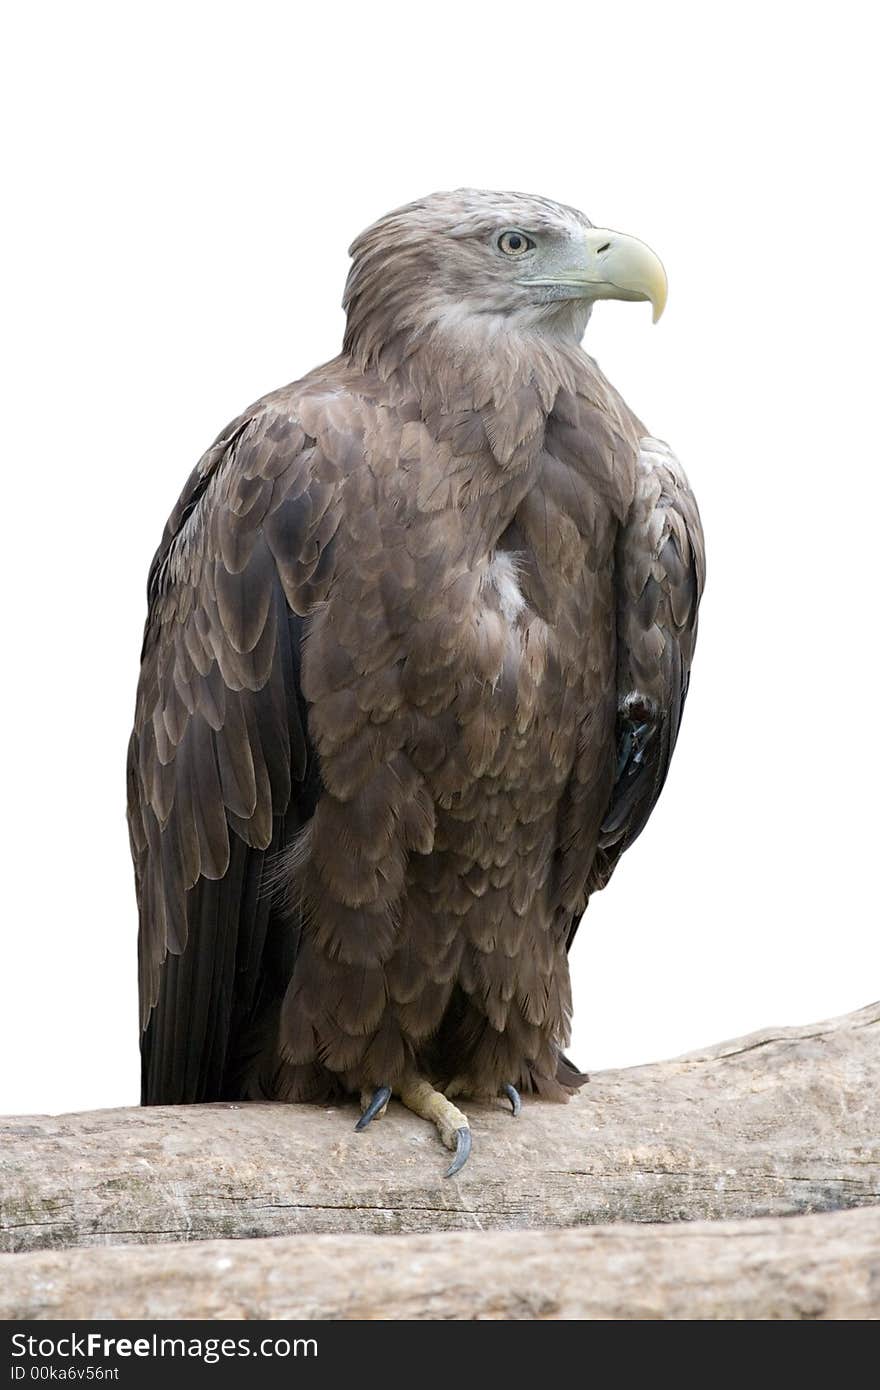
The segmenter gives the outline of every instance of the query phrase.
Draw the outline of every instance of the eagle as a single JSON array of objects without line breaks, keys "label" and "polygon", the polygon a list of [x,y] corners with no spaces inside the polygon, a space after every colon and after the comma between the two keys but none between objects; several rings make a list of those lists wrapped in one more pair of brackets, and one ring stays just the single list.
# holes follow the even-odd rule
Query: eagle
[{"label": "eagle", "polygon": [[340,356],[250,406],[222,431],[190,475],[153,558],[128,772],[128,814],[138,902],[143,1104],[262,1100],[323,1103],[357,1097],[362,1130],[395,1099],[435,1126],[458,1172],[471,1150],[468,1120],[455,1099],[498,1097],[519,1116],[522,1093],[564,1101],[587,1079],[565,1055],[572,1015],[568,954],[588,902],[645,826],[666,778],[687,695],[704,573],[704,545],[696,502],[674,453],[646,429],[580,345],[596,300],[650,301],[659,319],[668,293],[663,264],[642,240],[594,225],[579,211],[539,196],[465,189],[423,197],[383,217],[354,240],[344,299],[346,327]]}]

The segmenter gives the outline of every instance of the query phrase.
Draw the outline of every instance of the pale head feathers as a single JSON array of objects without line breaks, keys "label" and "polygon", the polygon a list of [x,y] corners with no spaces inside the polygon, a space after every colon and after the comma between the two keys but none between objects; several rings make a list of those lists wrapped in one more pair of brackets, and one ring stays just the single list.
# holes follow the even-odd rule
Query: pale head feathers
[{"label": "pale head feathers", "polygon": [[[575,344],[581,339],[590,311],[590,303],[563,290],[520,284],[524,265],[543,271],[565,263],[592,224],[581,212],[545,198],[517,193],[464,189],[433,194],[388,213],[359,235],[350,248],[352,262],[343,302],[347,315],[345,347],[362,369],[370,366],[387,375],[428,342],[442,336],[448,351],[466,354],[497,347],[498,339],[523,335],[548,336]],[[533,242],[521,259],[507,254],[498,245],[505,232],[521,234]]]}]

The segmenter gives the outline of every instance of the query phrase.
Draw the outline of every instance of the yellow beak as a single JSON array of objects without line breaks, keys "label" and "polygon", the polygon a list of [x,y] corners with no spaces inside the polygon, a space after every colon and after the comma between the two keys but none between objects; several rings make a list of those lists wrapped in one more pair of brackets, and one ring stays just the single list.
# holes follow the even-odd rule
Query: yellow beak
[{"label": "yellow beak", "polygon": [[609,229],[592,228],[585,234],[587,262],[582,275],[583,283],[591,287],[595,298],[615,298],[627,300],[649,300],[653,306],[653,322],[658,322],[666,303],[668,286],[665,270],[659,258],[645,243],[633,237]]},{"label": "yellow beak", "polygon": [[585,299],[649,300],[652,304],[654,323],[660,318],[667,300],[667,278],[661,261],[645,243],[633,237],[606,228],[591,228],[584,235],[584,256],[569,266],[562,267],[551,275],[521,280],[521,284],[562,285],[583,290]]}]

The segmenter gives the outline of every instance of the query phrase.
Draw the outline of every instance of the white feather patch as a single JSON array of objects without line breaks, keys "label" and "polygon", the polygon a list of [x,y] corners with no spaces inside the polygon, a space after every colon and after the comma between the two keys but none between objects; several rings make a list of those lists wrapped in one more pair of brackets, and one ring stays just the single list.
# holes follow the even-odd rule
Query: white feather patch
[{"label": "white feather patch", "polygon": [[498,596],[501,612],[508,624],[512,625],[526,604],[519,586],[515,562],[509,553],[499,551],[486,569],[483,579],[483,586],[494,588]]}]

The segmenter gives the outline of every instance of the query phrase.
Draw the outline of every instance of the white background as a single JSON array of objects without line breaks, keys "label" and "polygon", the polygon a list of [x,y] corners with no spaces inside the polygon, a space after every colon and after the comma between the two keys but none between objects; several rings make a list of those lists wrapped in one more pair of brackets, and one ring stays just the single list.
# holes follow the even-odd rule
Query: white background
[{"label": "white background", "polygon": [[585,343],[650,427],[676,447],[699,495],[709,543],[709,581],[688,715],[667,789],[646,833],[589,911],[573,956],[576,1010],[573,1056],[587,1069],[647,1061],[769,1024],[807,1022],[863,1005],[877,995],[877,447],[878,204],[870,42],[862,4],[604,5],[514,2],[388,5],[46,4],[20,7],[3,44],[4,135],[11,146],[4,252],[2,772],[3,839],[0,1111],[58,1110],[135,1103],[138,1093],[134,900],[124,816],[124,770],[151,553],[187,473],[216,432],[250,400],[336,353],[343,326],[339,304],[352,235],[389,208],[434,189],[468,185],[535,191],[582,207],[594,221],[642,236],[665,259],[671,285],[667,313],[654,329],[646,305],[600,304]]}]

